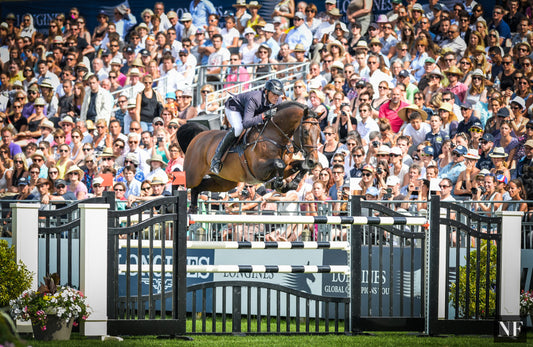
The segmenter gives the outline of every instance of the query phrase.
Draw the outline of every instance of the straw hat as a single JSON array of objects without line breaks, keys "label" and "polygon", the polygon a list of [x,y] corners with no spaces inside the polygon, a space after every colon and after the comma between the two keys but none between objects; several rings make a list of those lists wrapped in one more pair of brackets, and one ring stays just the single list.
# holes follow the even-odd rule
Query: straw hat
[{"label": "straw hat", "polygon": [[475,54],[477,53],[486,54],[486,52],[483,46],[479,45],[478,44],[475,48],[473,53]]},{"label": "straw hat", "polygon": [[153,177],[150,184],[153,185],[165,185],[168,183],[168,179],[167,177],[157,176],[157,175]]},{"label": "straw hat", "polygon": [[444,102],[440,105],[439,110],[444,110],[450,113],[450,119],[457,119],[457,117],[453,111],[453,107],[450,103],[446,102]]},{"label": "straw hat", "polygon": [[93,121],[91,120],[86,120],[86,128],[89,130],[96,130],[96,128]]},{"label": "straw hat", "polygon": [[489,154],[489,157],[494,158],[504,158],[508,157],[508,155],[505,151],[503,147],[495,147],[492,152],[492,153]]},{"label": "straw hat", "polygon": [[106,147],[102,152],[99,157],[101,158],[106,157],[111,157],[115,158],[116,157],[113,152],[112,148],[108,147]]},{"label": "straw hat", "polygon": [[60,127],[63,124],[67,123],[72,125],[76,125],[75,124],[73,120],[70,116],[65,116],[59,123]]},{"label": "straw hat", "polygon": [[41,122],[40,127],[44,127],[48,128],[53,131],[54,129],[55,131],[55,127],[53,123],[53,122],[50,121],[46,119],[45,119]]},{"label": "straw hat", "polygon": [[247,7],[246,0],[236,0],[236,3],[232,5],[232,6],[236,8],[243,7]]},{"label": "straw hat", "polygon": [[409,122],[408,115],[407,117],[407,112],[408,110],[412,110],[417,112],[421,114],[423,122],[427,119],[427,112],[426,112],[418,107],[419,106],[412,104],[414,105],[409,105],[403,108],[398,111],[398,116],[405,122]]},{"label": "straw hat", "polygon": [[258,9],[262,7],[262,5],[257,2],[259,1],[252,1],[246,6],[249,8],[258,8]]},{"label": "straw hat", "polygon": [[161,155],[157,154],[153,154],[150,159],[147,159],[146,162],[149,165],[151,165],[152,162],[159,162],[162,164],[163,168],[167,166],[167,165],[163,160]]},{"label": "straw hat", "polygon": [[345,54],[345,50],[343,44],[340,42],[336,40],[333,41],[327,44],[327,50],[331,52],[331,48],[332,46],[336,46],[339,47],[340,51],[340,56],[343,56]]},{"label": "straw hat", "polygon": [[436,68],[432,70],[428,75],[428,76],[435,75],[439,76],[442,79],[446,78],[445,77],[440,70],[441,69]]},{"label": "straw hat", "polygon": [[334,7],[336,8],[334,8],[327,12],[328,15],[334,17],[342,17],[342,16],[338,8]]},{"label": "straw hat", "polygon": [[34,106],[45,106],[46,104],[45,100],[41,97],[38,97],[34,102]]},{"label": "straw hat", "polygon": [[375,37],[374,38],[373,37],[369,43],[369,47],[370,46],[373,44],[377,44],[383,47],[383,43],[381,42],[379,38]]},{"label": "straw hat", "polygon": [[77,172],[79,174],[80,180],[80,182],[84,174],[83,170],[76,165],[72,165],[67,171],[65,174],[65,176],[69,176],[67,175],[73,172]]},{"label": "straw hat", "polygon": [[477,149],[469,149],[467,153],[463,156],[468,159],[472,159],[476,160],[480,159],[480,157]]},{"label": "straw hat", "polygon": [[39,157],[43,159],[44,161],[45,162],[46,162],[46,158],[44,154],[41,150],[37,150],[31,155],[30,159],[31,158],[33,161],[35,157]]},{"label": "straw hat", "polygon": [[462,76],[460,77],[464,76],[464,74],[460,69],[455,66],[453,66],[443,72],[447,75],[452,74]]},{"label": "straw hat", "polygon": [[135,67],[135,66],[138,67],[144,67],[144,64],[143,64],[141,59],[138,57],[136,58],[135,58],[131,65]]},{"label": "straw hat", "polygon": [[300,44],[297,44],[293,50],[293,52],[306,52],[305,47],[304,49],[304,45],[299,43]]}]

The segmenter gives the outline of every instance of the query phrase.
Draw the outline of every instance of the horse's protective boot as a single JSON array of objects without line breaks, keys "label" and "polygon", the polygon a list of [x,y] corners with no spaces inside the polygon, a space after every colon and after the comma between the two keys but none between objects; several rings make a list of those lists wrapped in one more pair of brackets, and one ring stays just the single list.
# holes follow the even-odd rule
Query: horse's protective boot
[{"label": "horse's protective boot", "polygon": [[222,140],[217,147],[216,151],[213,158],[212,158],[210,170],[213,174],[218,175],[222,167],[222,158],[226,152],[233,144],[237,138],[234,134],[234,129],[230,129],[226,134]]}]

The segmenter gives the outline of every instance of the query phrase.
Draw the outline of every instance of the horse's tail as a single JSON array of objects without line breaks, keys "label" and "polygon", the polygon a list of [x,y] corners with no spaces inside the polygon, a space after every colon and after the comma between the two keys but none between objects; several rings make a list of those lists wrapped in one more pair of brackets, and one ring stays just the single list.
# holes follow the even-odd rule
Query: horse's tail
[{"label": "horse's tail", "polygon": [[209,128],[199,123],[195,122],[188,122],[179,128],[176,134],[177,140],[183,152],[186,153],[188,146],[195,136],[204,131],[210,130]]}]

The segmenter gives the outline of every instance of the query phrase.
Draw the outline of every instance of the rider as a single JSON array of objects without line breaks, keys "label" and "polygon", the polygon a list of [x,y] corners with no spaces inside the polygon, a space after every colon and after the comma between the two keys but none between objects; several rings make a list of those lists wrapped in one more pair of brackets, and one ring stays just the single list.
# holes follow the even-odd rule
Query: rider
[{"label": "rider", "polygon": [[213,174],[218,175],[222,167],[222,163],[221,159],[224,154],[233,144],[245,128],[249,128],[263,123],[268,116],[263,115],[259,117],[258,116],[278,104],[283,100],[279,97],[285,95],[282,82],[276,79],[272,79],[267,81],[263,90],[255,90],[233,96],[226,101],[225,106],[225,113],[228,120],[232,127],[219,144],[212,160],[210,169]]}]

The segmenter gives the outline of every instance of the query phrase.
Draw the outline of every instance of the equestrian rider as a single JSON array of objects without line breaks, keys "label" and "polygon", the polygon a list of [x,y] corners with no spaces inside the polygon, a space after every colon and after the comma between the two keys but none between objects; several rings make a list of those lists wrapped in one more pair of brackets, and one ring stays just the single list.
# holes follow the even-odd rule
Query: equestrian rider
[{"label": "equestrian rider", "polygon": [[279,104],[282,100],[281,96],[285,95],[282,82],[276,79],[272,79],[267,81],[263,90],[255,90],[233,96],[228,99],[225,104],[225,113],[228,120],[232,127],[226,134],[217,147],[215,154],[211,162],[210,171],[217,176],[222,168],[222,158],[225,152],[232,146],[243,130],[263,123],[269,116],[262,113],[271,109],[273,105]]}]

